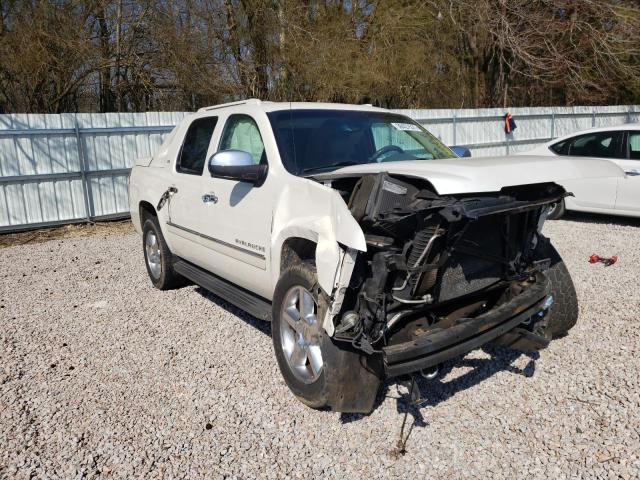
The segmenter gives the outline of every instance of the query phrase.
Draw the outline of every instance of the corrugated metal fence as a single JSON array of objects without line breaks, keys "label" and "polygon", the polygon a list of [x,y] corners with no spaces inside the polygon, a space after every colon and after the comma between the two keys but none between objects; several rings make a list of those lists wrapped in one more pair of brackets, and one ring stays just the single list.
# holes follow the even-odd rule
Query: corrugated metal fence
[{"label": "corrugated metal fence", "polygon": [[165,136],[186,113],[164,113],[150,112],[119,114],[71,114],[49,115],[28,114],[0,115],[0,231],[9,231],[89,220],[124,217],[128,216],[128,191],[127,184],[129,171],[136,158],[151,155],[160,144]]},{"label": "corrugated metal fence", "polygon": [[[486,109],[430,110],[396,110],[413,118],[423,125],[448,145],[468,146],[474,156],[482,156],[505,155],[534,148],[538,144],[543,143],[555,138],[594,127],[604,127],[640,121],[640,106],[563,107],[513,108],[508,110],[494,108]],[[513,134],[507,135],[504,131],[504,115],[509,110],[516,122],[517,127]]]},{"label": "corrugated metal fence", "polygon": [[[119,114],[0,115],[0,232],[100,219],[119,218],[128,216],[127,181],[129,170],[137,157],[150,156],[173,127],[187,112],[151,112]],[[397,110],[416,119],[449,145],[462,145],[470,147],[474,156],[506,154],[528,149],[552,138],[596,126],[613,125],[639,121],[640,108],[636,106],[615,106],[609,107],[537,108],[513,108],[511,112],[518,126],[513,135],[504,135],[503,109],[423,110]]]}]

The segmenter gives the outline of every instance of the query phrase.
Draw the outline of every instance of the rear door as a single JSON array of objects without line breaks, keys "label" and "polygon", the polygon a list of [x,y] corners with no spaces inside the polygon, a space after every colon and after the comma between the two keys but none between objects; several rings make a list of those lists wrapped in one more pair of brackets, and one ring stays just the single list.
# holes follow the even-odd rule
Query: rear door
[{"label": "rear door", "polygon": [[206,160],[210,149],[214,132],[219,118],[215,116],[196,118],[188,126],[174,164],[171,185],[176,191],[166,205],[168,213],[166,228],[169,237],[168,240],[174,254],[198,264],[202,255],[199,232],[201,195]]},{"label": "rear door", "polygon": [[620,210],[632,214],[640,215],[640,131],[626,131],[624,138],[624,157],[615,162],[625,171],[625,177],[618,180],[618,192],[616,204],[616,210]]}]

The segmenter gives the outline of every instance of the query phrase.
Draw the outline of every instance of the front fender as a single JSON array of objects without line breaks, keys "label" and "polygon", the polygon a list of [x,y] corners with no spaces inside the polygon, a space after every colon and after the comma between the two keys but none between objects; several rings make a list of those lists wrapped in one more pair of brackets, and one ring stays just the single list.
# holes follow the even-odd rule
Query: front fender
[{"label": "front fender", "polygon": [[366,242],[361,228],[351,214],[344,201],[336,191],[316,182],[304,179],[286,187],[280,196],[275,209],[272,230],[272,249],[271,268],[273,285],[277,282],[280,272],[282,246],[287,239],[294,237],[306,239],[316,243],[316,267],[319,283],[325,292],[331,295],[336,284],[343,253],[341,245],[357,250],[366,251]]}]

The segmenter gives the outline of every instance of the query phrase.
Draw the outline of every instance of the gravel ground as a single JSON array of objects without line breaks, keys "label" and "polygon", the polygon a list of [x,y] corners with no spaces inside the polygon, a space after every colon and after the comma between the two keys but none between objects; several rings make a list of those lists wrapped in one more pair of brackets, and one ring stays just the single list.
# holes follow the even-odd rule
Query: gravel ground
[{"label": "gravel ground", "polygon": [[[546,230],[567,262],[576,284],[581,308],[579,326],[538,355],[529,356],[498,349],[479,350],[446,365],[444,378],[419,384],[426,404],[409,410],[406,454],[392,454],[400,429],[408,390],[390,381],[375,411],[367,416],[312,411],[294,399],[281,378],[272,351],[269,327],[193,286],[170,292],[155,291],[146,277],[139,238],[134,235],[101,235],[11,247],[0,251],[0,478],[163,477],[260,478],[303,477],[372,478],[409,476],[506,478],[527,477],[639,478],[640,470],[639,310],[640,222],[574,215],[567,220],[547,223]],[[619,262],[610,268],[586,263],[589,254],[619,255]]]}]

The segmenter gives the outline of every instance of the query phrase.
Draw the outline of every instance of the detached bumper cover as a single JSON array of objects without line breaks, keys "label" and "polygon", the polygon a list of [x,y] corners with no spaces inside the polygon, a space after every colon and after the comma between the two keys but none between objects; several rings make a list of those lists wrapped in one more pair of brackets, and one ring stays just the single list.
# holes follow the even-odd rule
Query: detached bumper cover
[{"label": "detached bumper cover", "polygon": [[507,333],[543,309],[550,288],[548,279],[542,274],[538,274],[536,282],[510,301],[474,318],[461,318],[454,326],[426,333],[409,342],[386,346],[383,350],[384,365],[387,376],[394,376],[410,373],[437,365],[447,360],[467,353]]}]

